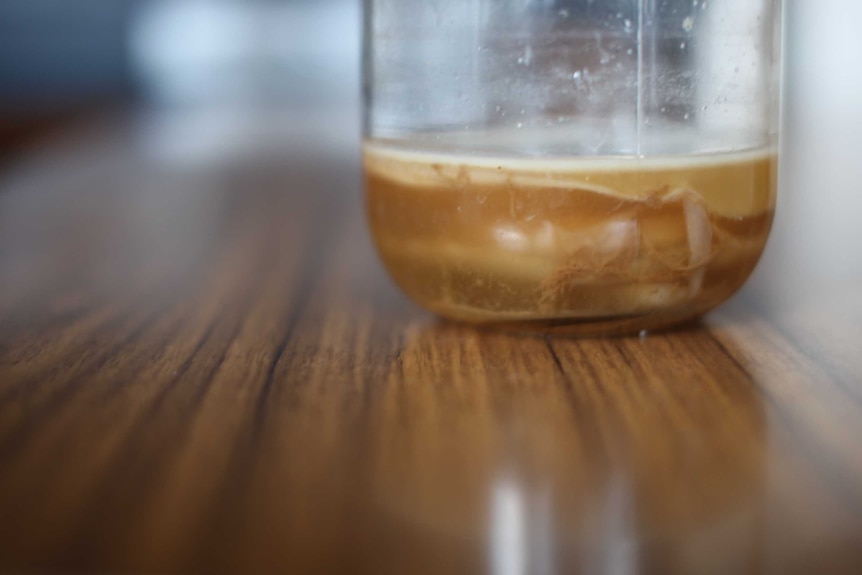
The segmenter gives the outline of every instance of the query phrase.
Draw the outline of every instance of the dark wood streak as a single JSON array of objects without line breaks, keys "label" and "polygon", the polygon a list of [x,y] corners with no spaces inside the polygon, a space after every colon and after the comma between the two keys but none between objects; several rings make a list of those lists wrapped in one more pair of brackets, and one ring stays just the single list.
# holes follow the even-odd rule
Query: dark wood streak
[{"label": "dark wood streak", "polygon": [[565,378],[565,371],[558,356],[551,343],[549,339],[546,338],[545,344],[555,366],[561,375]]},{"label": "dark wood streak", "polygon": [[[265,379],[257,398],[254,420],[255,429],[262,427],[267,407],[267,400],[274,381],[276,369],[283,357],[299,322],[300,317],[305,311],[312,296],[312,292],[323,271],[325,262],[321,255],[331,251],[331,233],[321,226],[313,226],[308,233],[310,240],[302,252],[302,259],[296,271],[297,287],[286,318],[282,336],[278,342],[271,362],[267,369]],[[332,206],[318,206],[316,212],[309,216],[315,221],[322,221],[332,214],[324,208]]]},{"label": "dark wood streak", "polygon": [[714,334],[709,334],[709,341],[713,342],[723,355],[725,357],[738,369],[740,373],[745,375],[746,379],[751,380],[751,376],[746,368],[738,360],[733,354],[729,352],[720,339],[716,338]]},{"label": "dark wood streak", "polygon": [[[862,357],[862,330],[853,322],[862,306],[858,283],[833,297],[784,308],[748,293],[696,325],[665,333],[607,339],[527,336],[442,323],[407,302],[388,281],[375,256],[363,223],[357,163],[293,151],[283,161],[173,168],[153,164],[129,151],[122,168],[88,177],[87,185],[39,186],[38,165],[22,190],[0,188],[4,218],[36,218],[42,225],[1,229],[0,311],[0,572],[309,573],[470,573],[499,571],[500,532],[525,534],[523,573],[597,573],[624,557],[639,574],[728,574],[862,573]],[[126,141],[119,130],[100,143],[94,150]],[[49,263],[39,269],[15,267],[25,257]],[[58,231],[53,242],[36,242],[45,227]]]},{"label": "dark wood streak", "polygon": [[[271,393],[276,383],[276,372],[282,362],[291,360],[291,354],[288,350],[301,318],[306,312],[314,290],[325,267],[326,258],[331,251],[332,235],[323,227],[312,227],[306,233],[306,244],[300,248],[300,261],[293,275],[296,279],[296,289],[288,304],[280,335],[260,387],[256,394],[250,423],[242,431],[242,436],[237,439],[231,459],[230,467],[232,471],[224,480],[223,493],[224,500],[218,508],[213,509],[213,514],[208,522],[213,528],[204,533],[198,546],[200,564],[210,566],[207,570],[217,570],[224,559],[218,550],[224,547],[219,541],[229,542],[233,532],[229,527],[232,518],[241,515],[244,496],[252,479],[252,471],[260,457],[260,444],[265,430]],[[309,215],[311,221],[322,221],[331,215],[319,201]]]}]

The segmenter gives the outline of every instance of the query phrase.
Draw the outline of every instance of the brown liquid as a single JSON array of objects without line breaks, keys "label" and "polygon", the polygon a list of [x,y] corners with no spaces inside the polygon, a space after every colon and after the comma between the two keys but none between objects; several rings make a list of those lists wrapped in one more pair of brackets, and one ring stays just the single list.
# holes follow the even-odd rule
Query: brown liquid
[{"label": "brown liquid", "polygon": [[636,319],[624,326],[629,329],[652,328],[693,318],[724,301],[744,283],[756,264],[768,237],[775,201],[776,155],[766,152],[654,159],[498,159],[426,154],[366,143],[364,153],[368,215],[377,247],[392,277],[408,295],[430,310],[453,319],[482,322],[563,321]]}]

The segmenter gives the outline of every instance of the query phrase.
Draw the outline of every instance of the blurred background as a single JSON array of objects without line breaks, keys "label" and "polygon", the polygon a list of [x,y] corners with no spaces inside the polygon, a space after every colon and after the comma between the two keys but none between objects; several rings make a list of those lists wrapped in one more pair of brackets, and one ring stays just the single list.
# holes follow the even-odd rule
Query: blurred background
[{"label": "blurred background", "polygon": [[[356,156],[360,121],[360,74],[361,0],[30,0],[0,0],[0,171],[34,148],[76,126],[131,114],[136,120],[136,143],[149,153],[176,164],[218,162],[250,155],[277,158],[298,149]],[[786,3],[784,157],[778,219],[767,257],[749,290],[767,292],[777,304],[807,287],[783,285],[774,270],[802,270],[813,279],[828,273],[837,281],[862,275],[862,229],[855,214],[862,212],[862,163],[853,156],[862,135],[862,77],[855,59],[862,53],[862,36],[854,29],[862,19],[862,3],[852,0],[799,0]]]},{"label": "blurred background", "polygon": [[250,151],[265,152],[267,145],[314,127],[309,145],[356,144],[359,126],[361,0],[74,0],[0,0],[0,151],[10,155],[37,139],[80,120],[132,112],[145,115],[149,127],[143,135],[159,153],[180,161],[206,161]]}]

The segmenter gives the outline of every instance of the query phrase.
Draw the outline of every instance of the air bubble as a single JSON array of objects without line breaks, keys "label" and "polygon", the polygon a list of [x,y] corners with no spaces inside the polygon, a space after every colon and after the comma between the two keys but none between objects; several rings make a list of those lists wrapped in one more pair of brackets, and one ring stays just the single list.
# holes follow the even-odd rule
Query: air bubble
[{"label": "air bubble", "polygon": [[694,24],[694,18],[690,16],[687,16],[683,21],[682,26],[683,30],[687,32],[691,32],[693,30]]}]

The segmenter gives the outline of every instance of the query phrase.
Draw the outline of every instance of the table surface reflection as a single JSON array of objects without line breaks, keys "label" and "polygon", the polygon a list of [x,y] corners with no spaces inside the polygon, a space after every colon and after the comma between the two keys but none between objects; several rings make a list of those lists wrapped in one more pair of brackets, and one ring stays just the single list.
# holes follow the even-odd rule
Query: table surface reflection
[{"label": "table surface reflection", "polygon": [[[488,332],[439,322],[405,300],[384,276],[363,226],[358,159],[353,154],[338,159],[297,145],[270,159],[172,164],[150,154],[128,130],[109,130],[15,165],[0,182],[0,570],[19,572],[384,573],[599,574],[862,573],[862,282],[814,282],[768,259],[751,287],[700,324],[666,334],[614,339],[566,339]],[[799,297],[772,297],[775,284],[799,286]]]}]

